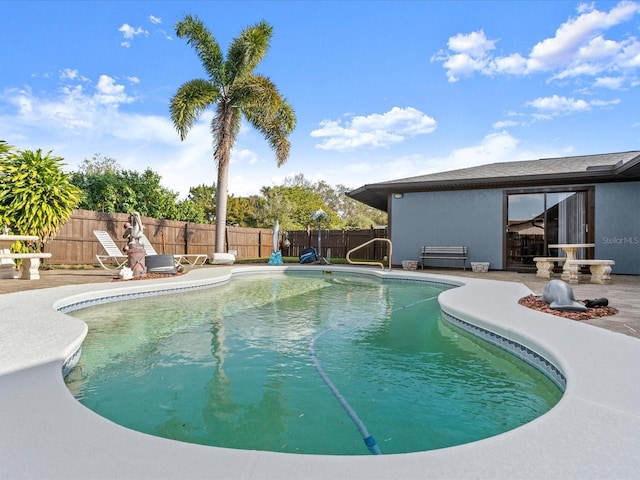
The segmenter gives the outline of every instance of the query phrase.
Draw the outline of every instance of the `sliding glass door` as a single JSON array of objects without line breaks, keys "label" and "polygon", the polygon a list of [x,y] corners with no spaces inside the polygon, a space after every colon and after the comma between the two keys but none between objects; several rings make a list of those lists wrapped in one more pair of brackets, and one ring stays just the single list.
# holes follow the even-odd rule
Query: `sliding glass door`
[{"label": "sliding glass door", "polygon": [[535,269],[534,257],[541,256],[562,256],[557,249],[549,249],[548,245],[570,243],[586,243],[590,241],[593,229],[589,227],[592,222],[591,206],[592,189],[535,192],[534,191],[505,193],[506,216],[506,228],[505,253],[507,270],[528,270]]}]

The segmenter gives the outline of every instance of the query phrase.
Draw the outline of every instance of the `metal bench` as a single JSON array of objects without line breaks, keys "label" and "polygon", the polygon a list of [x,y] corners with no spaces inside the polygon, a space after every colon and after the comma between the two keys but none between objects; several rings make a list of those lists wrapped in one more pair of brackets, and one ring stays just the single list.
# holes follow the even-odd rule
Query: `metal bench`
[{"label": "metal bench", "polygon": [[425,261],[430,260],[457,261],[461,261],[464,270],[466,270],[467,250],[467,246],[422,246],[420,258],[421,269],[424,269]]},{"label": "metal bench", "polygon": [[50,258],[52,254],[50,253],[12,253],[0,252],[0,260],[7,259],[13,263],[13,260],[22,259],[22,273],[21,278],[27,280],[36,280],[40,278],[39,269],[40,263],[40,259]]}]

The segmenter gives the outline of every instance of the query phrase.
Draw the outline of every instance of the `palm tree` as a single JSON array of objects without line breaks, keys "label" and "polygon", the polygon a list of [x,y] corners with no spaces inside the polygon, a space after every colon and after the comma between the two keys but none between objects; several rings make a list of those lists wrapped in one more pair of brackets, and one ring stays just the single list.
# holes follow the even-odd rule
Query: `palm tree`
[{"label": "palm tree", "polygon": [[207,78],[191,80],[183,84],[171,100],[170,109],[173,124],[183,141],[201,112],[210,107],[215,108],[210,128],[214,139],[214,157],[218,170],[216,201],[216,253],[224,252],[227,203],[228,173],[230,155],[238,134],[242,117],[262,134],[275,152],[278,168],[286,161],[289,155],[290,143],[287,137],[295,129],[296,119],[293,109],[268,77],[253,72],[267,53],[273,28],[263,21],[242,31],[239,37],[233,40],[229,47],[226,61],[216,40],[196,16],[187,15],[175,25],[176,33],[179,38],[186,38],[188,44],[195,49],[207,74]]}]

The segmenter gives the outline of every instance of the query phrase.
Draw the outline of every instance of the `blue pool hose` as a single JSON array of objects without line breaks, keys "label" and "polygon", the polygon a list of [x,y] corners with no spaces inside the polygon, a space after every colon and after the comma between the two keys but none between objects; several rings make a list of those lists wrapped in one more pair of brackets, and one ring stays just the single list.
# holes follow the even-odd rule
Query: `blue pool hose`
[{"label": "blue pool hose", "polygon": [[344,397],[329,378],[323,369],[316,355],[314,345],[317,339],[332,329],[328,329],[313,338],[310,343],[309,352],[317,372],[335,396],[348,415],[356,425],[362,436],[366,445],[370,452],[376,455],[380,455],[383,453],[374,438],[369,433],[365,425],[360,419],[357,414],[352,408]]},{"label": "blue pool hose", "polygon": [[[323,335],[331,330],[330,328],[313,337],[310,343],[309,352],[316,370],[325,383],[329,388],[357,427],[364,440],[365,444],[371,453],[375,455],[381,455],[383,454],[380,448],[377,444],[374,438],[368,431],[365,425],[344,397],[330,379],[322,367],[317,357],[315,350],[315,343]],[[429,298],[420,300],[404,306],[393,309],[391,313],[408,308],[412,307],[418,304],[437,299],[437,295]]]}]

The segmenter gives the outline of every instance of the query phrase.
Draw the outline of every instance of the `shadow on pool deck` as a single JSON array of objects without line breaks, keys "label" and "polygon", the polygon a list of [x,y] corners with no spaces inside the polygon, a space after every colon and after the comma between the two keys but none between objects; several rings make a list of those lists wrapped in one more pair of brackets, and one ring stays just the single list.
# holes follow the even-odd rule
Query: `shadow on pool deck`
[{"label": "shadow on pool deck", "polygon": [[[578,284],[572,286],[576,299],[581,300],[604,297],[608,299],[611,306],[619,310],[617,315],[582,322],[634,337],[640,338],[640,275],[612,275],[612,283],[605,285],[590,284],[588,275],[584,275],[584,279]],[[40,280],[0,279],[0,294],[14,293],[30,289],[50,288],[69,285],[109,283],[117,276],[102,269],[42,269]],[[537,295],[541,295],[548,280],[539,278],[533,273],[523,273],[500,271],[490,271],[486,273],[477,273],[469,270],[463,271],[456,269],[437,269],[429,268],[424,270],[424,274],[439,274],[523,283]],[[205,266],[200,268],[219,268],[215,266]],[[402,272],[400,268],[393,270]]]}]

